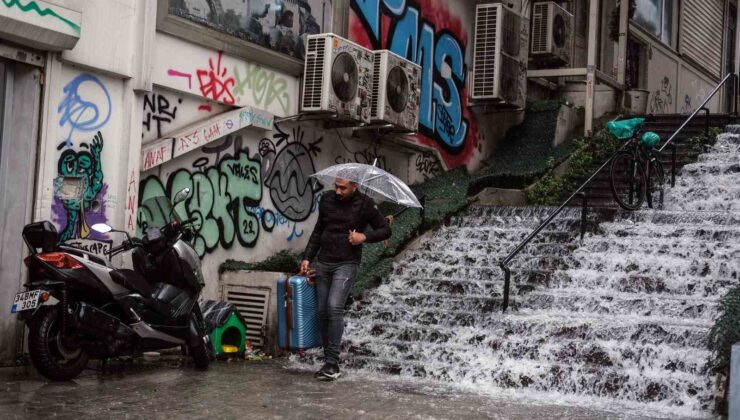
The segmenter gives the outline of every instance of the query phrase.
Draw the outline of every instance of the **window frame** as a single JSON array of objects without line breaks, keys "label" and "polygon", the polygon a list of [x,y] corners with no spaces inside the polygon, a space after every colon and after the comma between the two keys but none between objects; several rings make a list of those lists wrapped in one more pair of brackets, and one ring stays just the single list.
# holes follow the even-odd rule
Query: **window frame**
[{"label": "window frame", "polygon": [[[254,63],[279,70],[294,76],[302,76],[304,61],[249,41],[241,39],[229,34],[169,13],[169,0],[157,0],[157,16],[156,27],[157,31],[175,36],[205,47],[224,52],[225,54],[241,58]],[[332,0],[333,9],[332,24],[333,32],[341,36],[346,36],[349,17],[349,0]]]},{"label": "window frame", "polygon": [[[675,51],[678,51],[678,46],[679,40],[678,38],[680,22],[680,14],[681,0],[672,0],[673,7],[670,14],[672,23],[671,28],[671,32],[669,35],[669,42],[666,42],[662,37],[662,33],[664,24],[662,19],[659,23],[661,30],[661,35],[657,35],[638,21],[634,15],[629,19],[634,25],[653,38],[662,44]],[[665,6],[665,0],[660,0],[662,5]],[[663,12],[662,11],[661,16],[668,15]]]}]

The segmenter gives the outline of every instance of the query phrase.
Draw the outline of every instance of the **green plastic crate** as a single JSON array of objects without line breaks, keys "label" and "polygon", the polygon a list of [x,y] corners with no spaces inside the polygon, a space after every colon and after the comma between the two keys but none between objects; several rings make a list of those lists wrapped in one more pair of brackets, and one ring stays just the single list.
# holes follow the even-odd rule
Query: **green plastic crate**
[{"label": "green plastic crate", "polygon": [[[222,356],[232,354],[243,354],[245,350],[246,334],[246,327],[239,319],[234,312],[231,314],[227,320],[222,326],[218,327],[211,332],[210,338],[217,356]],[[228,353],[223,350],[222,345],[232,345],[238,348],[237,353]]]}]

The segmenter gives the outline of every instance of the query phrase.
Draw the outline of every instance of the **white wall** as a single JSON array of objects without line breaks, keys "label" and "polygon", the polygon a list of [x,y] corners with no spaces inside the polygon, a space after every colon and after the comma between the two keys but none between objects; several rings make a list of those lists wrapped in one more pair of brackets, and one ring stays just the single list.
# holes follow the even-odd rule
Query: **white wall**
[{"label": "white wall", "polygon": [[[718,82],[700,71],[693,65],[682,58],[673,50],[644,33],[637,25],[630,24],[630,34],[644,44],[646,62],[645,64],[647,71],[643,73],[646,80],[642,82],[640,87],[650,91],[647,112],[656,114],[671,113],[677,113],[688,114],[697,108]],[[712,113],[719,112],[722,95],[718,93],[709,103],[708,107]]]},{"label": "white wall", "polygon": [[[60,53],[48,53],[45,72],[44,101],[41,126],[38,177],[34,218],[52,220],[65,240],[101,253],[110,245],[111,237],[91,231],[89,227],[96,222],[106,222],[120,228],[126,228],[125,210],[128,204],[135,214],[135,202],[129,201],[130,185],[138,183],[138,159],[142,133],[142,104],[134,90],[148,85],[147,60],[151,38],[154,33],[153,2],[93,1],[56,0],[56,4],[78,10],[82,13],[81,37],[74,49]],[[86,185],[83,192],[85,199],[82,208],[59,189],[60,176],[81,177]]]}]

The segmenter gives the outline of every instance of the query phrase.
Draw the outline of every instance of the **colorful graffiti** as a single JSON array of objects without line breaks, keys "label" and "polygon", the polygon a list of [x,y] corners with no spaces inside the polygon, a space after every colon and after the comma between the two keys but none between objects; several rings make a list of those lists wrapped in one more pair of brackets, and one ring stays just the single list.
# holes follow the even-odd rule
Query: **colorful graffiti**
[{"label": "colorful graffiti", "polygon": [[467,37],[462,20],[449,6],[456,4],[445,0],[422,0],[418,4],[402,0],[351,0],[350,39],[372,49],[386,48],[421,65],[422,75],[419,134],[415,140],[421,144],[437,148],[448,168],[468,163],[477,149],[476,127],[472,116],[467,108],[465,48],[467,43]]},{"label": "colorful graffiti", "polygon": [[209,69],[198,69],[196,73],[200,87],[201,94],[205,97],[228,104],[235,104],[234,96],[231,91],[235,83],[233,76],[227,76],[228,70],[222,66],[222,52],[218,52],[218,58],[215,66],[212,58],[208,59]]},{"label": "colorful graffiti", "polygon": [[51,16],[57,19],[65,24],[75,31],[79,36],[81,29],[79,25],[62,16],[50,8],[41,8],[34,0],[28,1],[25,5],[19,0],[2,0],[2,2],[7,8],[18,7],[21,11],[26,12],[32,11],[42,17]]},{"label": "colorful graffiti", "polygon": [[306,220],[311,213],[316,193],[322,189],[321,185],[310,177],[315,171],[312,155],[317,157],[321,150],[318,145],[323,141],[323,137],[317,137],[304,146],[305,132],[299,127],[292,128],[292,136],[286,133],[276,123],[273,141],[265,138],[260,141],[259,150],[262,159],[264,184],[270,191],[270,196],[274,206],[280,213],[288,219],[297,222]]},{"label": "colorful graffiti", "polygon": [[[227,105],[242,107],[247,106],[266,111],[279,116],[285,116],[295,114],[297,110],[297,103],[295,99],[299,90],[299,78],[221,52],[195,46],[187,41],[166,35],[158,36],[153,57],[153,83],[165,88],[194,95]],[[170,51],[181,52],[174,55]]]},{"label": "colorful graffiti", "polygon": [[280,106],[283,112],[287,114],[290,110],[291,100],[287,90],[288,84],[285,78],[278,75],[276,73],[254,64],[245,63],[240,71],[240,66],[235,66],[233,71],[236,82],[233,89],[233,93],[236,97],[237,102],[241,102],[241,95],[250,95],[253,102],[257,105],[266,109],[275,102]]},{"label": "colorful graffiti", "polygon": [[[83,73],[71,80],[63,89],[64,96],[57,108],[57,112],[61,115],[59,121],[60,127],[69,126],[69,133],[65,141],[57,148],[72,148],[72,137],[75,131],[92,132],[100,129],[109,121],[112,111],[112,105],[110,95],[104,84],[94,75],[87,73]],[[101,102],[100,98],[105,98]]]},{"label": "colorful graffiti", "polygon": [[[58,178],[52,210],[56,225],[63,226],[57,242],[62,243],[72,239],[96,239],[105,240],[105,236],[91,230],[90,226],[96,223],[107,221],[105,215],[107,186],[103,181],[104,177],[101,156],[104,144],[102,134],[98,131],[90,144],[80,143],[81,150],[66,149],[61,155],[58,161]],[[67,194],[61,191],[65,182],[77,184],[77,190],[72,194]]]},{"label": "colorful graffiti", "polygon": [[219,245],[223,248],[230,248],[237,242],[244,247],[254,247],[260,232],[260,221],[250,208],[258,206],[262,198],[261,165],[259,158],[250,158],[248,149],[242,149],[234,157],[224,156],[217,164],[194,171],[179,169],[170,175],[165,186],[156,176],[151,176],[142,181],[139,200],[140,205],[137,216],[137,227],[140,235],[150,226],[162,226],[163,222],[146,206],[146,199],[163,196],[172,199],[177,192],[186,187],[192,190],[191,196],[184,204],[186,217],[197,217],[195,236],[193,244],[200,257],[215,250]]},{"label": "colorful graffiti", "polygon": [[[174,121],[177,115],[178,107],[171,103],[171,101],[164,95],[156,93],[144,95],[143,106],[143,129],[148,133],[156,128],[156,138],[162,137],[164,127]],[[182,99],[178,98],[176,103],[181,104]],[[144,137],[144,132],[141,136]]]}]

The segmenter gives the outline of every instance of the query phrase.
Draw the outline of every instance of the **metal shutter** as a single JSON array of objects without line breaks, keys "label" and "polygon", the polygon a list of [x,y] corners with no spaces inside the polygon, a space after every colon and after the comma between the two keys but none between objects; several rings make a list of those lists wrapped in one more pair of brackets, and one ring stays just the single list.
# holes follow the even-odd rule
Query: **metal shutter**
[{"label": "metal shutter", "polygon": [[722,50],[722,45],[724,29],[724,0],[685,0],[682,3],[681,22],[680,52],[691,58],[715,76],[721,76]]}]

